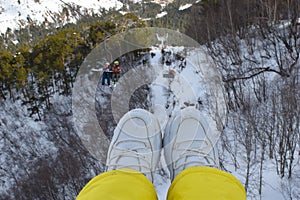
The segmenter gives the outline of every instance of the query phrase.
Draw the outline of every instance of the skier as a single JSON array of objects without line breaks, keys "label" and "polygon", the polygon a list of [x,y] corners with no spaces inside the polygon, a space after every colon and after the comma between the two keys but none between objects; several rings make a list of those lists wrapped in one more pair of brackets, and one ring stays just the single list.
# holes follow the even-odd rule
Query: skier
[{"label": "skier", "polygon": [[112,69],[112,79],[114,83],[115,84],[118,80],[120,77],[121,68],[119,64],[119,61],[115,61],[113,66]]},{"label": "skier", "polygon": [[181,72],[186,66],[186,59],[183,57],[182,57],[178,60],[180,60],[179,68]]},{"label": "skier", "polygon": [[102,76],[102,85],[105,85],[105,80],[107,80],[107,85],[110,86],[110,82],[111,74],[110,64],[107,62],[104,68],[104,70]]},{"label": "skier", "polygon": [[185,199],[191,200],[206,199],[211,199],[246,200],[246,194],[242,184],[232,175],[219,169],[218,162],[214,147],[211,141],[215,140],[215,134],[209,131],[209,127],[201,117],[200,111],[192,107],[187,107],[180,112],[169,122],[163,140],[162,138],[161,129],[158,121],[154,115],[143,109],[136,109],[129,112],[122,117],[115,130],[108,152],[106,164],[106,172],[92,179],[82,190],[76,200],[120,199],[127,200],[156,200],[157,196],[153,185],[154,177],[154,172],[159,162],[162,145],[164,145],[164,156],[168,166],[172,183],[169,189],[167,197],[168,200]]},{"label": "skier", "polygon": [[156,54],[153,52],[151,52],[151,58],[154,58]]}]

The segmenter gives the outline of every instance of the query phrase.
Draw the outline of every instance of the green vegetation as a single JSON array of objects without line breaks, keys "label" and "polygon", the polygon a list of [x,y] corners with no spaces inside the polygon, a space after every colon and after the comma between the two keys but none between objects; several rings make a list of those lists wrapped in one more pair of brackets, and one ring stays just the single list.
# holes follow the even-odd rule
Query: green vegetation
[{"label": "green vegetation", "polygon": [[[116,11],[107,12],[102,9],[101,14],[85,15],[80,14],[77,24],[70,23],[62,26],[62,17],[68,18],[71,13],[65,8],[54,24],[50,24],[45,18],[45,23],[38,26],[31,22],[27,27],[14,31],[8,29],[6,33],[0,36],[0,98],[5,99],[9,98],[13,100],[21,99],[24,104],[28,105],[31,114],[40,119],[41,109],[51,107],[51,98],[54,93],[58,93],[62,95],[69,95],[79,66],[85,57],[93,48],[107,37],[124,31],[128,29],[149,26],[153,26],[173,29],[187,34],[202,44],[207,44],[220,36],[231,35],[236,36],[242,39],[249,35],[250,26],[260,27],[262,37],[266,37],[267,32],[272,30],[272,24],[295,16],[292,21],[297,30],[297,4],[295,0],[289,4],[279,1],[274,5],[266,1],[259,2],[255,0],[242,1],[236,0],[229,1],[221,0],[203,0],[195,4],[196,0],[176,0],[163,8],[158,4],[146,0],[141,4],[130,3],[130,7],[122,8],[128,13],[123,15]],[[179,7],[189,3],[194,4],[191,8],[179,11]],[[166,11],[167,15],[161,18],[156,18],[156,14]],[[142,21],[146,18],[153,18],[148,21]],[[279,72],[285,74],[284,69]],[[73,9],[74,13],[79,12]],[[295,30],[290,30],[292,34]],[[290,49],[290,45],[285,45]]]},{"label": "green vegetation", "polygon": [[51,108],[51,97],[56,93],[63,95],[70,95],[72,87],[74,81],[79,67],[86,55],[98,44],[103,41],[106,37],[126,30],[130,28],[143,27],[146,25],[133,14],[127,14],[123,16],[114,14],[109,17],[104,18],[94,17],[93,20],[88,20],[89,16],[84,17],[76,24],[69,24],[59,29],[55,29],[54,27],[36,26],[31,25],[14,33],[10,29],[0,37],[0,98],[5,99],[9,98],[13,100],[21,99],[22,103],[27,106],[31,116],[39,120],[42,120],[42,110]]}]

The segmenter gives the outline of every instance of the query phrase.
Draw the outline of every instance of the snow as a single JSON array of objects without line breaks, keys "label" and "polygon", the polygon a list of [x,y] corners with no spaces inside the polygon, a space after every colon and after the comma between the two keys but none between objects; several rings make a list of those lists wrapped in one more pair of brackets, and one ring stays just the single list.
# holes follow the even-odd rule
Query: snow
[{"label": "snow", "polygon": [[141,18],[142,21],[148,21],[152,20],[152,18]]},{"label": "snow", "polygon": [[169,14],[165,11],[162,12],[157,14],[156,18],[161,18],[166,15]]},{"label": "snow", "polygon": [[[150,65],[154,66],[158,69],[158,73],[157,77],[150,86],[150,94],[151,110],[158,119],[163,130],[166,125],[169,116],[171,116],[177,111],[186,106],[186,103],[196,105],[208,118],[211,113],[211,91],[217,91],[221,88],[214,88],[210,85],[216,80],[215,73],[207,63],[207,57],[196,50],[189,50],[186,55],[187,63],[186,67],[182,70],[178,69],[178,61],[173,62],[170,66],[161,63],[162,56],[161,49],[153,47],[151,52],[156,54],[150,61]],[[26,110],[19,101],[12,103],[8,101],[4,103],[0,102],[0,133],[16,133],[11,136],[13,140],[20,141],[23,135],[31,135],[19,144],[22,150],[27,150],[27,140],[31,139],[39,151],[39,156],[50,154],[55,155],[57,149],[43,134],[45,127],[44,122],[37,122],[30,118]],[[276,172],[276,163],[269,160],[265,160],[263,171],[263,184],[262,199],[282,200],[287,198],[283,194],[285,190],[291,189],[292,192],[299,193],[299,174],[297,174],[290,180],[280,178]],[[224,166],[230,172],[243,183],[245,183],[245,151],[241,146],[236,146],[234,153],[238,160],[238,167],[234,166],[229,153],[221,152]],[[159,199],[166,199],[168,189],[171,184],[167,174],[164,174],[156,173],[154,183]],[[249,191],[252,192],[248,198],[251,199],[257,199],[259,195],[257,194],[258,164],[252,162]],[[229,137],[227,145],[232,146],[241,144],[233,142],[235,138],[230,138],[235,134],[233,131],[235,125],[229,121],[228,126],[223,134]],[[7,166],[11,159],[5,151],[6,144],[0,140],[0,148],[4,153],[0,153],[0,162],[1,166]],[[241,53],[244,57],[255,58],[260,58],[265,52],[258,50],[262,48],[257,44],[258,49],[251,55],[246,48],[242,47]],[[14,181],[7,177],[3,177],[0,183],[0,193],[10,187]],[[186,49],[183,47],[167,47],[167,49],[172,55],[177,54],[184,54]],[[102,105],[106,105],[111,103],[98,92],[95,99]],[[261,62],[261,67],[276,66],[276,62],[272,59],[265,61],[257,59]],[[170,69],[176,71],[174,79],[163,78],[163,75],[168,73]],[[249,93],[255,86],[250,82],[244,89],[245,94]],[[98,65],[94,67],[89,73],[97,75],[101,71]],[[273,73],[265,75],[268,81],[275,80],[277,75]],[[64,97],[54,95],[55,102],[65,102]],[[294,156],[298,159],[294,171],[300,171],[299,156]],[[19,173],[18,166],[12,166],[12,172]],[[163,158],[161,168],[167,173],[167,170]],[[222,93],[215,93],[216,97],[221,99]],[[203,101],[203,105],[198,104],[199,97]],[[86,2],[87,6],[91,6],[93,1]],[[49,2],[47,9],[54,9]],[[245,41],[240,41],[241,46],[245,46]],[[234,114],[230,113],[229,119],[234,118]],[[162,12],[159,16],[164,16],[168,12]],[[71,108],[62,108],[63,111],[71,110]],[[110,88],[106,88],[104,92],[110,92]],[[1,5],[4,5],[3,0],[0,0]],[[43,16],[44,9],[39,16]],[[200,67],[194,63],[201,63]],[[259,158],[257,158],[253,162],[257,162]],[[90,81],[86,78],[85,81]]]},{"label": "snow", "polygon": [[142,2],[142,0],[129,0],[134,3],[138,3]]},{"label": "snow", "polygon": [[128,13],[129,12],[123,11],[119,11],[120,14],[124,15]]},{"label": "snow", "polygon": [[20,5],[17,0],[11,1],[4,0],[0,0],[0,32],[4,33],[8,28],[15,29],[21,27],[23,23],[28,21],[27,17],[35,22],[40,23],[44,21],[46,17],[49,22],[53,21],[52,17],[56,13],[61,13],[64,7],[68,7],[68,5],[75,6],[81,10],[79,11],[87,10],[91,13],[99,13],[101,8],[108,10],[112,8],[120,9],[124,5],[117,0],[88,0],[90,1],[82,0],[50,0],[52,1],[44,0],[39,0],[39,3],[33,2],[36,0],[20,0]]},{"label": "snow", "polygon": [[[218,88],[210,78],[215,76],[219,76],[218,73],[214,74],[213,68],[202,49],[190,49],[182,47],[173,47],[169,46],[164,49],[168,58],[172,60],[171,66],[161,62],[163,55],[160,48],[152,47],[151,53],[156,55],[152,58],[150,58],[149,65],[157,70],[157,78],[150,85],[150,98],[151,112],[157,117],[163,131],[166,128],[169,118],[173,118],[175,113],[188,106],[193,106],[200,110],[209,125],[211,131],[215,133],[219,133],[216,126],[213,115],[212,113],[219,112],[219,110],[212,112],[213,104],[215,96],[210,92],[218,90]],[[168,179],[168,175],[164,175],[156,174],[154,185],[155,185],[159,199],[165,199],[170,185],[170,180]],[[185,68],[181,68],[179,67],[182,61],[175,59],[175,55],[183,55],[186,54],[185,58],[187,62]],[[164,74],[168,74],[170,70],[174,70],[175,74],[174,78],[167,78],[163,77]],[[162,156],[161,165],[162,171],[169,172]],[[224,101],[217,100],[221,109],[224,103]],[[203,105],[200,105],[198,101],[200,98]],[[220,113],[220,117],[224,114]]]},{"label": "snow", "polygon": [[266,171],[265,169],[263,193],[262,199],[269,199],[284,200],[284,198],[280,190],[280,183],[281,181],[279,176],[276,176],[275,172],[274,171],[274,163],[270,163],[266,164],[267,168],[268,168]]},{"label": "snow", "polygon": [[[216,72],[210,68],[205,54],[200,54],[197,49],[188,51],[186,56],[187,62],[186,68],[181,71],[178,68],[178,63],[174,62],[169,66],[161,63],[162,54],[160,49],[153,47],[151,51],[155,56],[150,59],[150,65],[157,65],[160,70],[157,77],[150,86],[150,94],[151,110],[158,119],[163,130],[166,126],[168,120],[168,116],[172,117],[175,112],[186,106],[185,103],[197,105],[198,97],[203,101],[203,105],[198,105],[198,109],[211,121],[210,117],[211,113],[211,108],[214,103],[210,102],[210,98],[216,94],[215,98],[221,99],[222,93],[216,93],[210,94],[212,90],[220,91],[219,87],[213,88],[211,81],[219,82],[218,76],[214,76]],[[262,192],[261,199],[283,200],[287,198],[287,194],[291,193],[298,198],[300,181],[297,175],[290,179],[285,178],[281,179],[276,170],[277,167],[275,161],[266,159],[263,165]],[[228,139],[227,145],[232,145],[236,152],[233,152],[237,157],[238,168],[237,169],[231,159],[232,154],[221,152],[221,158],[225,168],[237,178],[243,184],[245,183],[246,157],[246,153],[243,148],[235,145],[242,145],[236,143],[234,138],[234,125],[231,121],[234,116],[231,114],[227,117],[230,119],[224,133]],[[258,158],[253,158],[250,171],[248,199],[255,199],[259,198],[258,190],[259,170]],[[159,199],[166,199],[168,189],[171,183],[167,175],[156,174],[156,181],[154,183]],[[167,47],[165,50],[174,54],[178,53],[181,54],[186,50],[182,47]],[[163,74],[167,73],[171,69],[176,71],[174,79],[163,78]],[[277,75],[272,73],[268,73],[265,79],[271,82],[276,79]],[[254,87],[253,83],[249,83],[247,88],[245,88],[245,94],[251,93],[249,92]],[[263,66],[272,66],[275,61],[271,59],[267,62],[263,62]],[[242,47],[243,55],[250,56],[246,49]],[[161,167],[166,173],[167,170],[164,162],[162,161]],[[294,156],[298,158],[294,167],[299,168],[299,157]],[[202,63],[200,68],[194,63]],[[218,99],[218,106],[223,104]],[[254,56],[260,57],[261,53]],[[242,40],[240,45],[244,45]]]},{"label": "snow", "polygon": [[[56,155],[57,149],[51,141],[47,137],[44,132],[46,128],[45,123],[36,121],[32,118],[27,115],[27,111],[25,107],[21,105],[21,101],[17,101],[13,103],[9,100],[3,101],[5,102],[0,101],[0,137],[1,135],[0,144],[1,153],[0,156],[0,163],[2,170],[8,170],[17,177],[22,175],[23,171],[17,163],[22,161],[24,166],[28,166],[31,162],[31,161],[40,157],[51,155],[54,156]],[[1,177],[0,186],[0,194],[4,194],[4,192],[10,188],[15,182],[9,173],[7,176]],[[15,160],[14,156],[21,156],[23,160]],[[33,158],[32,153],[34,153],[38,156],[34,157]]]},{"label": "snow", "polygon": [[193,5],[191,4],[184,4],[186,5],[181,5],[179,8],[180,11],[185,10],[191,7]]},{"label": "snow", "polygon": [[167,199],[167,195],[169,188],[171,184],[170,178],[169,180],[167,177],[162,176],[158,174],[155,174],[154,179],[154,184],[158,198],[159,200],[163,200]]}]

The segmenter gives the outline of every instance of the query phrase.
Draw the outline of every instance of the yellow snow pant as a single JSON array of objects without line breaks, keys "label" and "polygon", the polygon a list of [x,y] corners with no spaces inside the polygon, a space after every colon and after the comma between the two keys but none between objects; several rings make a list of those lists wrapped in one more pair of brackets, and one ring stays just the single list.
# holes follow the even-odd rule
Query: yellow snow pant
[{"label": "yellow snow pant", "polygon": [[90,181],[82,190],[79,194],[76,200],[137,200],[156,200],[157,196],[153,185],[146,176],[141,173],[131,169],[123,169],[121,170],[114,170],[106,172],[97,176]]},{"label": "yellow snow pant", "polygon": [[[235,177],[228,173],[214,168],[204,167],[189,167],[178,175],[170,186],[167,199],[170,200],[199,200],[203,199],[208,200],[246,200],[246,194],[242,185]],[[131,200],[157,200],[155,189],[151,182],[142,174],[133,170],[127,169],[129,170],[116,170],[107,172],[96,177],[89,182],[78,195],[77,200],[110,200],[114,199]]]},{"label": "yellow snow pant", "polygon": [[215,168],[205,167],[190,167],[180,173],[174,180],[169,189],[168,196],[167,200],[222,200],[246,200],[246,194],[244,188],[240,182],[232,175],[228,173]]}]

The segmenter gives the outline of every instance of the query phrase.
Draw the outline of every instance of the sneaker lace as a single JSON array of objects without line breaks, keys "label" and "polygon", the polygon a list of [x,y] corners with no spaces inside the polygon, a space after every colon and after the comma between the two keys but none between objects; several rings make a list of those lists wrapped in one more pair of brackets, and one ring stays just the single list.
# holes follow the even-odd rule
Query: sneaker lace
[{"label": "sneaker lace", "polygon": [[[112,169],[129,168],[133,168],[139,171],[143,172],[142,168],[143,169],[147,169],[145,170],[151,171],[151,161],[150,161],[142,154],[137,152],[142,149],[146,149],[148,147],[148,143],[144,141],[133,140],[131,139],[126,139],[128,140],[117,141],[113,148],[116,152],[115,154],[114,152],[114,156],[110,157],[109,162],[108,164],[107,162],[107,168],[112,167],[114,168]],[[125,148],[121,148],[120,149],[119,144],[124,143],[129,143],[127,142],[141,143],[145,146],[141,147]],[[120,158],[125,158],[123,157],[134,158],[138,160],[138,162],[134,164],[133,164],[127,163],[129,164],[123,163],[119,163]]]},{"label": "sneaker lace", "polygon": [[[201,139],[194,139],[192,140],[188,140],[180,142],[178,142],[174,148],[176,152],[177,151],[182,152],[174,161],[174,164],[173,169],[176,170],[180,169],[180,168],[188,166],[193,164],[194,165],[205,166],[209,166],[213,167],[217,166],[216,159],[214,158],[214,154],[206,153],[203,149],[208,146],[212,146],[211,142],[209,140]],[[197,142],[204,145],[202,146],[198,149],[194,148],[180,148],[181,145],[185,143],[191,143],[193,142]],[[196,157],[197,159],[188,160],[189,157]],[[184,159],[184,162],[178,162],[183,159]],[[214,151],[213,147],[210,151]]]}]

